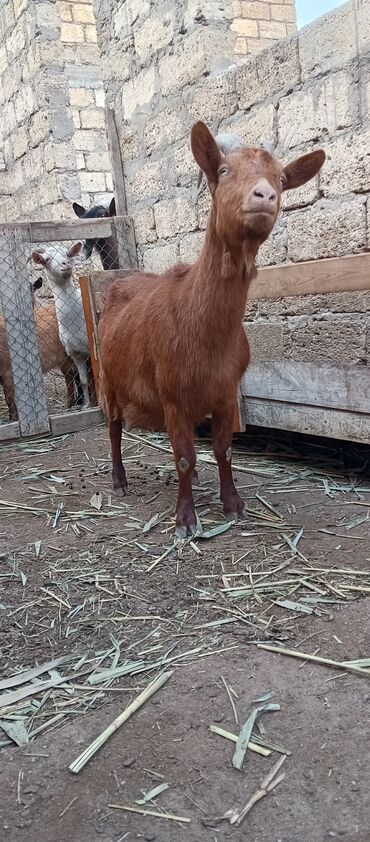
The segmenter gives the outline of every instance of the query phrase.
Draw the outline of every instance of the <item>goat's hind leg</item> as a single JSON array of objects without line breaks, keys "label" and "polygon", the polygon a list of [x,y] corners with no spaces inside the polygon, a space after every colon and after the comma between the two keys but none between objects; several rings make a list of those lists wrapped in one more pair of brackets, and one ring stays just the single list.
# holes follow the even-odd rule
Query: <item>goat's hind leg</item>
[{"label": "goat's hind leg", "polygon": [[234,406],[229,407],[225,407],[224,411],[214,413],[212,417],[214,438],[213,447],[215,456],[218,466],[220,482],[220,498],[223,504],[224,514],[228,520],[237,521],[239,517],[243,517],[244,509],[244,502],[238,493],[233,480],[231,463],[232,455],[232,434],[233,428]]},{"label": "goat's hind leg", "polygon": [[170,438],[174,454],[179,484],[176,512],[176,538],[183,539],[196,533],[197,522],[192,491],[192,480],[195,472],[196,456],[193,440],[193,428],[176,408],[171,406],[166,409],[165,416],[167,432]]},{"label": "goat's hind leg", "polygon": [[114,490],[122,496],[126,494],[128,486],[126,475],[122,460],[121,446],[122,432],[122,422],[120,418],[114,417],[113,420],[109,420],[109,432],[111,444],[112,460],[112,478]]}]

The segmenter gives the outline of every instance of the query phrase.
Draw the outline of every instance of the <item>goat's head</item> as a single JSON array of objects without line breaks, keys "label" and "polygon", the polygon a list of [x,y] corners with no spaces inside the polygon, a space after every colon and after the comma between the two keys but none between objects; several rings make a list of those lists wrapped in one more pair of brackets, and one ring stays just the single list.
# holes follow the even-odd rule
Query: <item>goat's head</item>
[{"label": "goat's head", "polygon": [[199,167],[206,176],[213,201],[216,230],[219,237],[229,247],[236,246],[247,240],[254,240],[258,247],[271,233],[279,212],[282,192],[303,185],[317,174],[325,160],[324,150],[317,150],[303,156],[284,166],[272,156],[266,147],[266,143],[260,148],[247,148],[241,139],[231,135],[220,136],[215,139],[203,122],[198,122],[193,127],[191,137],[192,152]]},{"label": "goat's head", "polygon": [[44,267],[52,283],[58,286],[63,286],[72,278],[73,264],[73,259],[80,251],[82,246],[81,241],[68,248],[64,245],[57,246],[49,245],[43,249],[42,248],[35,250],[32,254],[32,259],[36,264]]},{"label": "goat's head", "polygon": [[[115,198],[113,197],[110,202],[109,206],[107,207],[103,205],[95,205],[87,210],[82,206],[75,202],[73,204],[73,209],[77,217],[81,219],[88,219],[107,218],[116,216]],[[102,244],[104,245],[105,241],[94,238],[85,241],[84,247],[84,251],[86,259],[90,259],[94,248],[102,248]]]}]

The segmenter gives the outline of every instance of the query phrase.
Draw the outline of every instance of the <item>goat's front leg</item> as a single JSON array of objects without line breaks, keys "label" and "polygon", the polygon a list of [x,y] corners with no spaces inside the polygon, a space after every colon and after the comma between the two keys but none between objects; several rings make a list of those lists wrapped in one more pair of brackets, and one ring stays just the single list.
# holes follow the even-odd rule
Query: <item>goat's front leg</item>
[{"label": "goat's front leg", "polygon": [[228,520],[233,520],[237,521],[239,516],[242,516],[244,509],[244,503],[238,493],[233,480],[231,464],[232,456],[232,436],[233,428],[234,406],[227,407],[222,411],[213,414],[212,418],[213,422],[213,437],[214,435],[213,447],[218,466],[220,482],[220,498],[223,504],[224,513]]},{"label": "goat's front leg", "polygon": [[84,401],[84,407],[89,409],[90,405],[90,398],[88,384],[88,379],[86,359],[81,355],[74,353],[73,356],[73,360],[77,368],[81,383],[83,393]]},{"label": "goat's front leg", "polygon": [[176,512],[176,528],[175,535],[179,540],[196,533],[196,518],[192,490],[192,483],[196,462],[196,455],[193,440],[193,427],[186,420],[178,409],[172,406],[166,409],[165,416],[166,426],[174,454],[179,484]]}]

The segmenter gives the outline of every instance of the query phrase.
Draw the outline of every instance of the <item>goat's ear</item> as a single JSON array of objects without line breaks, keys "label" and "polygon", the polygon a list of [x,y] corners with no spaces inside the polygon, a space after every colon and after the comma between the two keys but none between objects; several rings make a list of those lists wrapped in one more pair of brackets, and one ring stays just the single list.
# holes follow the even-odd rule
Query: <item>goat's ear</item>
[{"label": "goat's ear", "polygon": [[39,277],[32,285],[34,291],[35,291],[41,288],[43,284],[43,278],[41,277]]},{"label": "goat's ear", "polygon": [[73,209],[77,217],[82,217],[85,213],[86,212],[84,207],[75,202],[73,202]]},{"label": "goat's ear", "polygon": [[113,197],[110,203],[109,208],[109,216],[112,217],[116,216],[116,209],[115,198]]},{"label": "goat's ear", "polygon": [[80,252],[82,245],[82,243],[81,242],[78,242],[73,245],[73,247],[72,245],[68,251],[68,256],[71,258],[75,256]]},{"label": "goat's ear", "polygon": [[216,188],[218,180],[218,170],[221,160],[221,152],[214,138],[205,124],[199,121],[192,127],[191,136],[191,146],[193,155],[199,167],[204,173],[208,181],[211,192]]},{"label": "goat's ear", "polygon": [[47,259],[42,251],[35,251],[33,252],[32,253],[32,258],[35,263],[39,265],[46,266],[47,264]]},{"label": "goat's ear", "polygon": [[284,186],[284,190],[296,188],[306,183],[317,174],[323,165],[326,157],[325,152],[320,149],[296,159],[285,167],[283,171],[286,180]]}]

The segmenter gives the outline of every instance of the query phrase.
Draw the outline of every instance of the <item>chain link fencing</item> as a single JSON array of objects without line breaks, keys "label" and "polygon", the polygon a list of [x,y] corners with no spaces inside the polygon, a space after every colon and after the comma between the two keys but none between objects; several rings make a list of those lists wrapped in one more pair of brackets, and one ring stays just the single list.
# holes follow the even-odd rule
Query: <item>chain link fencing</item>
[{"label": "chain link fencing", "polygon": [[[45,241],[31,236],[40,225],[20,226],[0,226],[0,257],[2,269],[0,280],[0,423],[19,421],[22,436],[49,430],[49,415],[98,405],[89,352],[89,343],[78,277],[111,268],[127,269],[136,265],[136,250],[134,241],[126,225],[114,224],[115,236],[93,238],[94,226],[99,230],[99,220],[91,220],[88,227],[89,239],[50,240],[55,225],[51,222]],[[77,221],[75,233],[81,233],[81,223]],[[69,232],[74,226],[67,222]],[[59,232],[64,223],[58,223]]]}]

